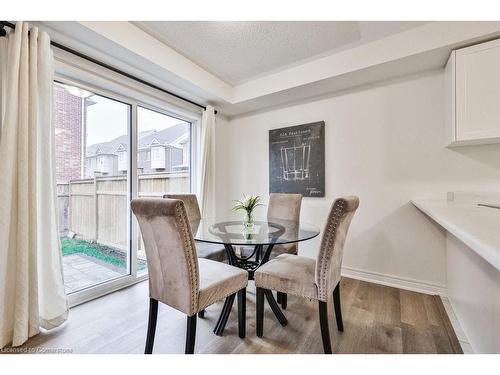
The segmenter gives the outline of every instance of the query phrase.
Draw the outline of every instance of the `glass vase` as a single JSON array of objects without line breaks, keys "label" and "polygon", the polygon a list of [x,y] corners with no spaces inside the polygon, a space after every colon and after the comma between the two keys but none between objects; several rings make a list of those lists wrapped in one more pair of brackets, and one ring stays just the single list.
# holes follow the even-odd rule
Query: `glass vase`
[{"label": "glass vase", "polygon": [[254,226],[254,217],[252,212],[246,212],[244,221],[244,225],[246,229],[252,229]]}]

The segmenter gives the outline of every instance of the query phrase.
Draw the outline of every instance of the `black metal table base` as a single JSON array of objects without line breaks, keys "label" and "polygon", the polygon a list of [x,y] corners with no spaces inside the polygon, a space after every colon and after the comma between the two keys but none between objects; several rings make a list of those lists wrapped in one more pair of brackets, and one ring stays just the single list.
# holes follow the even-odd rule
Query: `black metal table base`
[{"label": "black metal table base", "polygon": [[[256,245],[254,250],[250,256],[246,257],[241,257],[237,256],[232,245],[230,244],[225,244],[226,253],[228,258],[229,264],[243,269],[247,270],[249,274],[249,280],[254,280],[254,272],[262,265],[268,261],[274,244],[267,245],[266,251],[264,253],[264,245]],[[236,294],[234,294],[227,297],[218,320],[214,329],[214,333],[219,336],[222,336],[225,327],[233,305]],[[281,325],[284,326],[287,324],[287,320],[277,303],[271,291],[266,290],[265,295],[272,310]],[[255,256],[255,260],[250,259]]]},{"label": "black metal table base", "polygon": [[236,294],[231,294],[233,295],[228,296],[225,301],[221,313],[214,329],[214,333],[219,336],[222,336],[224,330],[231,311],[234,301]]},{"label": "black metal table base", "polygon": [[[230,244],[225,244],[226,254],[228,258],[229,264],[246,270],[249,272],[249,279],[253,281],[254,272],[262,265],[268,261],[274,244],[268,244],[264,253],[264,245],[256,245],[254,250],[248,257],[243,257],[237,256],[232,245]],[[255,257],[255,260],[251,259]]]}]

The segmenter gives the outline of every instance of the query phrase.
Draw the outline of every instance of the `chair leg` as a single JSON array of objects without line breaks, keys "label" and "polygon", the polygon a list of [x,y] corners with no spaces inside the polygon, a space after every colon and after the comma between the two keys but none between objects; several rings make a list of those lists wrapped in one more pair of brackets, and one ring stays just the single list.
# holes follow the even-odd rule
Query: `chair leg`
[{"label": "chair leg", "polygon": [[257,337],[262,337],[263,335],[263,329],[264,307],[264,290],[261,288],[256,287],[256,333]]},{"label": "chair leg", "polygon": [[287,320],[276,301],[271,291],[267,289],[263,289],[267,300],[274,314],[282,326],[286,326],[287,324]]},{"label": "chair leg", "polygon": [[204,318],[205,312],[205,310],[202,310],[198,312],[198,317],[200,318]]},{"label": "chair leg", "polygon": [[340,282],[339,282],[333,292],[334,305],[336,320],[338,330],[342,332],[344,331],[342,315],[341,309],[340,288]]},{"label": "chair leg", "polygon": [[186,335],[185,354],[193,354],[194,352],[196,335],[196,331],[197,315],[195,314],[187,317],[187,328]]},{"label": "chair leg", "polygon": [[328,323],[328,317],[327,302],[319,301],[319,313],[321,332],[324,350],[325,354],[332,354],[332,353],[329,330]]},{"label": "chair leg", "polygon": [[277,300],[276,298],[277,303],[281,305],[283,309],[286,309],[287,307],[287,294],[282,292],[277,292]]},{"label": "chair leg", "polygon": [[223,309],[214,329],[214,333],[218,336],[222,336],[224,330],[231,311],[236,295],[236,293],[227,297],[224,304]]},{"label": "chair leg", "polygon": [[287,306],[287,295],[286,293],[282,293],[281,300],[281,305],[284,310],[286,310]]},{"label": "chair leg", "polygon": [[145,349],[145,354],[152,354],[153,347],[154,343],[155,333],[157,321],[158,307],[158,300],[151,298],[150,297],[149,313],[148,326],[146,342]]},{"label": "chair leg", "polygon": [[246,334],[246,288],[244,288],[239,291],[238,292],[238,321],[239,337],[241,338],[245,338]]}]

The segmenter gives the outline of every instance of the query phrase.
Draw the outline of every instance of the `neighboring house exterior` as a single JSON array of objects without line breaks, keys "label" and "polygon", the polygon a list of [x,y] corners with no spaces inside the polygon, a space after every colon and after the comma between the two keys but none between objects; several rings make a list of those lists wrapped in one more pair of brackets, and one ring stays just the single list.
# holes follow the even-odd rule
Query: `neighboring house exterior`
[{"label": "neighboring house exterior", "polygon": [[[165,172],[187,171],[189,168],[189,138],[190,134],[188,125],[181,123],[160,131],[152,131],[140,132],[138,136],[138,151],[137,166],[142,174]],[[124,135],[110,141],[89,146],[87,150],[85,161],[85,177],[90,178],[97,175],[104,176],[113,176],[126,174],[128,167],[128,137]]]},{"label": "neighboring house exterior", "polygon": [[58,184],[65,184],[72,180],[82,179],[86,172],[87,161],[84,162],[82,155],[85,148],[85,127],[84,120],[86,109],[97,103],[91,98],[83,98],[72,94],[63,86],[59,84],[53,84],[54,110],[55,144],[56,172],[56,179]]},{"label": "neighboring house exterior", "polygon": [[56,179],[58,183],[66,183],[70,180],[80,178],[82,170],[81,160],[82,148],[82,98],[73,95],[59,85],[54,85],[54,114],[55,136],[55,145],[56,149],[55,153],[56,161]]},{"label": "neighboring house exterior", "polygon": [[94,155],[88,156],[85,159],[85,177],[87,178],[101,175],[106,176],[112,176],[117,175],[118,166],[116,154],[103,151],[98,147]]}]

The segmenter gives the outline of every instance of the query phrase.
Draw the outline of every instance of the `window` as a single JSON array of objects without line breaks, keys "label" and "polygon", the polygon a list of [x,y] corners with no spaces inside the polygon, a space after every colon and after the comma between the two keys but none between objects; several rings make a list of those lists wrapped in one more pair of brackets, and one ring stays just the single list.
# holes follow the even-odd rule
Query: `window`
[{"label": "window", "polygon": [[151,160],[159,160],[160,158],[160,149],[156,147],[152,149],[152,155]]},{"label": "window", "polygon": [[54,84],[57,174],[59,214],[59,233],[61,238],[66,289],[70,298],[71,305],[131,284],[139,278],[146,277],[147,266],[142,239],[136,222],[132,216],[129,202],[134,197],[161,197],[166,193],[185,193],[191,190],[192,129],[193,123],[199,121],[198,115],[190,117],[185,113],[177,116],[154,95],[146,96],[143,91],[131,92],[129,87],[123,86],[126,95],[117,94],[116,87],[109,91],[70,81],[60,76]]},{"label": "window", "polygon": [[[191,184],[190,152],[183,153],[178,143],[180,139],[186,140],[186,144],[191,145],[191,123],[157,111],[139,106],[137,110],[138,151],[137,160],[138,192],[140,197],[161,197],[166,193],[189,193]],[[144,265],[141,271],[146,272],[146,260],[142,238],[139,236],[137,256],[137,264]],[[182,170],[171,167],[173,160],[176,166],[185,166]],[[178,150],[174,159],[169,151],[173,149]],[[140,158],[145,153],[151,157]]]},{"label": "window", "polygon": [[[112,153],[117,141],[128,143],[129,135],[131,105],[127,104],[69,85],[54,83],[56,148],[56,171],[58,192],[59,220],[59,234],[61,239],[65,285],[67,293],[72,293],[130,274],[130,250],[127,235],[128,216],[127,201],[128,176],[119,175],[117,165],[114,161],[118,156]],[[121,153],[120,157],[126,159],[126,151]]]},{"label": "window", "polygon": [[123,172],[127,170],[128,163],[127,156],[127,152],[125,151],[123,146],[121,145],[116,152],[118,156],[118,170],[121,172]]}]

